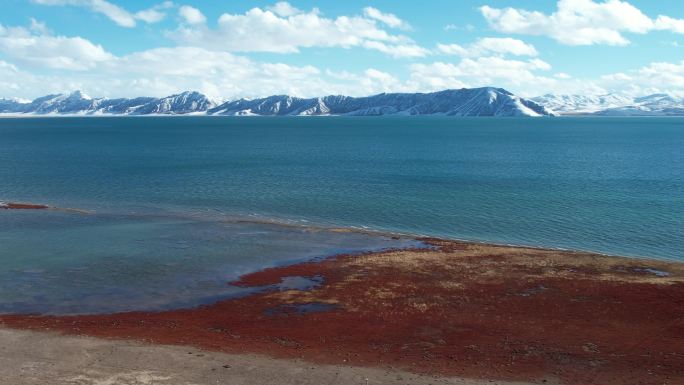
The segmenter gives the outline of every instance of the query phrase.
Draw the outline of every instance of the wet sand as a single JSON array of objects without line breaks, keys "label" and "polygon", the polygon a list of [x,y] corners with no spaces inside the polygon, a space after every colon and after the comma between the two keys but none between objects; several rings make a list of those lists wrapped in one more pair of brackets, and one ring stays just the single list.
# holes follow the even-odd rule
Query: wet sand
[{"label": "wet sand", "polygon": [[428,239],[432,249],[400,250],[334,257],[326,260],[264,270],[243,277],[236,285],[259,286],[280,282],[285,276],[322,277],[325,283],[313,289],[263,292],[192,309],[150,313],[139,312],[103,315],[61,316],[4,315],[0,319],[4,327],[56,331],[67,334],[134,340],[155,344],[194,346],[205,350],[235,354],[255,354],[322,365],[337,365],[406,371],[430,376],[538,383],[590,384],[684,384],[684,264],[652,260],[610,257],[587,253],[489,245]]}]

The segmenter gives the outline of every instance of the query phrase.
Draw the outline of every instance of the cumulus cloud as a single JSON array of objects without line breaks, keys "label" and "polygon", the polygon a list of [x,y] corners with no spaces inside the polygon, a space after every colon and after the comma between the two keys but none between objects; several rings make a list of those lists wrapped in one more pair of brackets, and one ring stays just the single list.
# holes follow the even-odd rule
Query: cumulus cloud
[{"label": "cumulus cloud", "polygon": [[228,98],[264,96],[273,93],[290,93],[294,95],[308,95],[314,90],[319,91],[323,88],[317,76],[320,72],[317,68],[309,65],[301,66],[294,66],[281,63],[271,63],[259,62],[225,52],[210,51],[202,48],[192,47],[176,47],[174,48],[156,48],[120,57],[116,61],[103,65],[100,72],[111,78],[120,78],[140,94],[163,95],[189,89],[196,89],[218,99]]},{"label": "cumulus cloud", "polygon": [[448,24],[443,27],[444,32],[445,31],[454,31],[463,30],[469,32],[471,32],[475,30],[475,26],[471,24],[467,24],[463,26],[461,26],[454,24]]},{"label": "cumulus cloud", "polygon": [[30,21],[30,26],[29,28],[32,32],[40,34],[48,34],[51,32],[50,31],[45,23],[37,20],[35,18],[31,18]]},{"label": "cumulus cloud", "polygon": [[373,7],[365,7],[364,10],[364,15],[369,18],[377,20],[383,23],[392,28],[406,29],[407,30],[411,28],[409,24],[395,15],[390,13],[384,13],[378,9]]},{"label": "cumulus cloud", "polygon": [[257,61],[243,56],[195,47],[174,47],[145,50],[99,62],[92,67],[76,71],[65,71],[52,75],[39,74],[20,69],[12,63],[0,60],[0,89],[4,90],[2,97],[18,97],[30,99],[50,93],[64,93],[79,89],[95,97],[165,96],[188,90],[197,90],[218,101],[244,97],[251,98],[282,94],[304,97],[312,97],[331,94],[341,94],[359,96],[407,89],[406,85],[388,73],[373,68],[357,73],[337,73],[326,71],[310,65],[297,66],[288,64]]},{"label": "cumulus cloud", "polygon": [[370,40],[363,42],[362,47],[369,49],[373,49],[381,52],[396,58],[415,57],[422,57],[429,54],[429,50],[414,44],[397,44],[389,45],[383,42]]},{"label": "cumulus cloud", "polygon": [[[107,60],[92,60],[87,67],[76,66],[52,75],[43,75],[27,71],[26,67],[0,60],[0,88],[4,90],[4,96],[32,98],[46,94],[80,89],[94,96],[120,97],[125,96],[164,96],[187,90],[198,90],[217,100],[260,97],[275,94],[287,94],[304,97],[338,94],[361,96],[384,92],[427,92],[453,88],[489,86],[498,86],[527,97],[550,93],[604,94],[608,92],[636,96],[659,92],[684,95],[684,62],[655,62],[641,68],[610,74],[592,79],[573,78],[563,73],[547,73],[552,69],[549,64],[537,58],[522,60],[493,56],[473,58],[467,57],[454,62],[415,63],[409,66],[409,76],[403,79],[375,67],[356,72],[326,70],[310,65],[297,66],[289,64],[259,61],[231,53],[214,51],[196,47],[154,48],[119,57],[107,54]],[[50,68],[65,68],[40,58],[35,58],[35,53],[27,58],[15,59],[20,64],[32,59],[34,64],[44,65]],[[58,62],[74,63],[75,56]],[[6,35],[11,28],[0,27],[0,32]]]},{"label": "cumulus cloud", "polygon": [[525,94],[531,95],[545,93],[568,94],[600,95],[609,93],[631,97],[636,97],[659,93],[669,94],[678,97],[684,97],[684,60],[677,62],[654,62],[642,67],[620,72],[610,73],[592,78],[575,78],[563,73],[555,74],[555,81],[544,82],[544,90],[535,91],[534,87],[525,87]]},{"label": "cumulus cloud", "polygon": [[623,34],[628,33],[637,33],[642,34],[654,30],[668,30],[679,33],[684,32],[684,20],[671,18],[667,16],[660,16],[654,20],[649,17],[636,7],[625,1],[617,0],[609,0],[601,2],[590,0],[558,0],[556,11],[550,14],[509,7],[505,8],[494,8],[486,5],[479,8],[490,27],[501,32],[531,35],[542,35],[551,37],[561,43],[569,45],[585,45],[602,44],[619,46],[631,43]]},{"label": "cumulus cloud", "polygon": [[514,60],[497,57],[480,57],[474,59],[466,58],[455,64],[453,63],[437,62],[429,64],[415,64],[411,66],[411,80],[419,84],[428,85],[432,90],[448,88],[455,86],[461,87],[468,86],[512,85],[516,86],[538,84],[548,82],[550,78],[539,76],[535,71],[545,71],[551,68],[549,64],[539,59],[524,60]]},{"label": "cumulus cloud", "polygon": [[324,18],[316,8],[307,12],[296,9],[286,2],[281,2],[270,8],[253,8],[242,14],[222,14],[218,19],[216,28],[211,28],[202,23],[186,23],[168,35],[180,44],[234,52],[264,52],[287,53],[299,52],[300,48],[315,47],[362,47],[379,51],[395,57],[419,57],[427,55],[429,51],[415,44],[409,37],[390,33],[380,27],[378,17],[385,19],[382,23],[390,23],[397,25],[398,21],[393,19],[387,14],[370,12],[376,17],[362,16],[341,16],[334,18]]},{"label": "cumulus cloud", "polygon": [[360,73],[353,73],[346,71],[326,71],[327,75],[339,84],[336,93],[341,94],[355,96],[366,96],[379,93],[388,92],[411,92],[411,86],[389,73],[373,68],[369,68]]},{"label": "cumulus cloud", "polygon": [[577,79],[569,76],[547,75],[546,71],[551,69],[550,65],[538,59],[524,60],[512,60],[499,57],[484,57],[482,58],[467,58],[457,63],[438,62],[427,64],[414,64],[411,69],[411,77],[407,83],[410,89],[419,89],[425,91],[435,91],[447,88],[494,86],[504,88],[523,97],[533,97],[549,93],[560,94],[578,94],[595,95],[608,93],[605,82],[594,79]]},{"label": "cumulus cloud", "polygon": [[56,36],[49,34],[45,25],[34,20],[30,29],[19,27],[11,27],[7,28],[0,26],[0,51],[20,63],[54,69],[83,70],[95,67],[99,63],[111,60],[115,57],[100,46],[80,37],[74,37]]},{"label": "cumulus cloud", "polygon": [[[283,1],[279,1],[275,5],[267,7],[267,9],[282,17],[287,17],[302,13],[304,12],[298,9],[287,2]],[[314,9],[314,12],[318,13],[317,9]]]},{"label": "cumulus cloud", "polygon": [[104,15],[118,25],[124,27],[136,27],[136,20],[140,20],[149,23],[155,23],[160,21],[165,17],[165,13],[161,10],[172,7],[172,3],[168,1],[145,10],[142,10],[136,13],[132,13],[117,5],[104,0],[31,0],[37,4],[52,6],[63,6],[67,5],[84,7],[89,9],[93,12]]},{"label": "cumulus cloud", "polygon": [[666,16],[661,15],[656,19],[655,23],[655,27],[660,30],[668,30],[680,34],[684,34],[684,19],[677,19]]},{"label": "cumulus cloud", "polygon": [[509,54],[517,56],[537,56],[538,53],[534,46],[518,39],[508,38],[481,38],[474,43],[466,47],[456,44],[437,44],[437,50],[442,53],[449,55],[456,55],[466,57],[476,57],[491,54],[495,54],[504,55]]},{"label": "cumulus cloud", "polygon": [[173,7],[173,3],[170,1],[166,1],[162,3],[147,9],[136,12],[134,15],[135,18],[143,21],[150,24],[156,23],[162,21],[166,17],[166,13],[167,12],[163,11]]},{"label": "cumulus cloud", "polygon": [[[113,97],[146,95],[159,96],[171,94],[190,89],[197,90],[217,99],[234,99],[240,97],[257,97],[275,94],[287,94],[306,97],[334,94],[360,96],[383,92],[413,92],[488,85],[513,86],[513,90],[548,83],[537,71],[547,71],[551,66],[540,59],[512,60],[499,56],[477,57],[464,57],[457,63],[413,64],[410,68],[410,76],[404,80],[377,68],[369,68],[361,72],[331,71],[309,65],[299,66],[282,63],[262,62],[228,52],[189,46],[150,49],[118,57],[82,38],[46,35],[26,28],[7,28],[0,26],[0,36],[9,38],[0,42],[0,52],[10,55],[17,62],[69,70],[53,77],[39,76],[7,70],[1,83],[8,90],[20,90],[8,96],[33,97],[49,92],[63,92],[79,88],[90,94]],[[394,43],[394,49],[402,44],[389,40],[386,47],[365,47],[369,49],[384,50],[390,55],[389,47]],[[16,49],[17,40],[26,39],[23,50]],[[480,45],[494,49],[498,45],[485,42]],[[383,41],[369,40],[363,44],[386,43]],[[23,89],[16,84],[25,84]]]},{"label": "cumulus cloud", "polygon": [[601,78],[601,82],[606,88],[635,96],[642,96],[647,94],[660,93],[667,93],[682,96],[684,96],[684,60],[677,62],[653,62],[646,66],[631,71],[621,72],[605,75]]},{"label": "cumulus cloud", "polygon": [[[251,9],[243,13],[221,15],[214,25],[200,10],[186,5],[178,8],[179,27],[169,35],[179,43],[178,47],[154,48],[118,56],[109,52],[99,45],[79,36],[64,36],[51,32],[46,24],[34,19],[25,27],[0,26],[0,87],[6,96],[31,98],[48,93],[80,89],[95,96],[163,96],[186,90],[198,90],[218,100],[284,94],[306,97],[334,94],[359,96],[385,92],[425,92],[464,87],[499,86],[524,96],[534,96],[546,93],[579,93],[594,94],[612,92],[634,96],[657,92],[684,94],[684,62],[654,62],[644,67],[582,79],[563,72],[551,71],[553,66],[538,57],[539,53],[533,45],[519,39],[484,37],[467,44],[439,44],[433,52],[420,46],[397,29],[408,29],[408,24],[394,15],[367,6],[359,15],[326,17],[317,9],[301,10],[284,1],[268,7]],[[654,30],[684,31],[684,21],[661,15],[653,20],[625,1],[562,0],[558,2],[558,9],[550,14],[511,8],[498,9],[485,6],[480,9],[493,28],[502,32],[549,36],[566,44],[628,44],[625,33],[644,33]],[[399,58],[418,58],[437,53],[457,56],[438,61],[406,64],[406,75],[385,71],[375,63],[369,68],[352,72],[322,68],[317,66],[263,61],[243,56],[237,52],[296,52],[308,47],[364,48]],[[131,26],[138,20],[159,21],[173,4],[168,1],[134,14],[103,0],[32,0],[41,4],[86,6],[109,17],[120,25]]]},{"label": "cumulus cloud", "polygon": [[189,6],[181,6],[179,9],[179,14],[185,23],[193,25],[199,24],[203,24],[206,22],[206,18],[202,12],[196,8]]}]

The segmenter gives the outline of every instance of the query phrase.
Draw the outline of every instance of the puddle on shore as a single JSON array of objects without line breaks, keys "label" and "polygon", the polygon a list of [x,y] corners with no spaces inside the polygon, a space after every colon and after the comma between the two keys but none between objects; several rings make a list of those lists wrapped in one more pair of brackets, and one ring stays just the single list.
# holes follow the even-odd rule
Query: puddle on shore
[{"label": "puddle on shore", "polygon": [[638,268],[633,270],[640,272],[647,273],[655,275],[659,277],[667,277],[671,275],[671,273],[664,271],[651,268]]},{"label": "puddle on shore", "polygon": [[283,277],[279,284],[274,285],[277,289],[281,291],[292,290],[301,290],[303,291],[310,290],[319,286],[323,283],[324,279],[321,275],[318,275],[311,277],[293,276]]},{"label": "puddle on shore", "polygon": [[543,285],[539,285],[525,290],[517,294],[519,296],[527,297],[541,293],[549,289],[547,287]]},{"label": "puddle on shore", "polygon": [[339,306],[335,304],[316,302],[311,302],[309,303],[301,303],[282,305],[264,310],[264,314],[268,316],[288,315],[292,314],[297,315],[303,315],[313,313],[317,313],[333,311],[339,308]]},{"label": "puddle on shore", "polygon": [[618,272],[622,273],[635,274],[641,274],[654,275],[658,277],[667,277],[671,275],[671,273],[666,271],[660,270],[653,268],[643,267],[621,266],[617,266],[612,269]]}]

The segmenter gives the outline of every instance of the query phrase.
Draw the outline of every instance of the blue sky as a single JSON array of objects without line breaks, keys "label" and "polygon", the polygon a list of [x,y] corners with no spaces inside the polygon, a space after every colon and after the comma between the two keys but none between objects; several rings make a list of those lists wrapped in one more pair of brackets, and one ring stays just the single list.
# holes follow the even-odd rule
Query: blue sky
[{"label": "blue sky", "polygon": [[499,0],[459,1],[448,0],[408,1],[270,1],[58,0],[3,0],[0,29],[0,97],[32,98],[46,94],[80,89],[93,96],[162,96],[192,89],[221,100],[283,93],[301,96],[317,96],[329,94],[367,95],[382,92],[409,92],[493,85],[528,97],[548,93],[616,93],[635,96],[663,92],[684,96],[684,3],[680,1],[606,0],[514,1]]}]

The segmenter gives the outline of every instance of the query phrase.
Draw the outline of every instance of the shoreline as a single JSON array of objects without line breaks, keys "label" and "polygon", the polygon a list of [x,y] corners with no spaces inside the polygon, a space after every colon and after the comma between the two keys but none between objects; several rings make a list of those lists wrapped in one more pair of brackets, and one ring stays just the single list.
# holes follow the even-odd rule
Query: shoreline
[{"label": "shoreline", "polygon": [[431,248],[402,249],[346,255],[270,268],[246,275],[233,284],[250,287],[278,283],[288,277],[321,277],[324,283],[310,290],[267,291],[191,309],[164,311],[72,316],[0,315],[0,326],[118,339],[128,339],[167,345],[189,345],[212,351],[261,354],[279,358],[297,358],[318,364],[335,364],[382,368],[393,367],[434,376],[534,382],[554,378],[565,384],[631,384],[637,379],[646,383],[674,384],[684,380],[684,272],[684,264],[660,260],[610,256],[584,252],[508,246],[423,238]]}]

